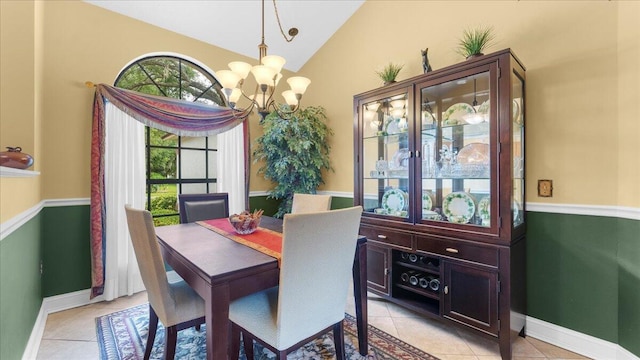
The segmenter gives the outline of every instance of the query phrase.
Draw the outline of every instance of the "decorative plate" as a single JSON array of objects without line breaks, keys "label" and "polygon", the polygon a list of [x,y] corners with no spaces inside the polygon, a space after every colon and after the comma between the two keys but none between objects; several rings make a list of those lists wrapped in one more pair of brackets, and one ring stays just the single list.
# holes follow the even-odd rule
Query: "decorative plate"
[{"label": "decorative plate", "polygon": [[407,205],[406,200],[408,198],[406,193],[399,189],[390,189],[383,194],[382,201],[382,207],[387,214],[393,214],[400,213],[405,207]]},{"label": "decorative plate", "polygon": [[482,220],[482,224],[487,226],[490,222],[490,198],[488,197],[484,197],[479,201],[478,206],[478,214]]},{"label": "decorative plate", "polygon": [[395,118],[391,116],[389,116],[386,121],[385,128],[386,133],[389,135],[396,134],[400,133],[399,120],[399,118]]},{"label": "decorative plate", "polygon": [[490,149],[489,144],[483,143],[470,143],[462,148],[458,153],[457,158],[458,163],[464,165],[469,164],[473,164],[490,165],[490,156],[489,158]]},{"label": "decorative plate", "polygon": [[474,216],[476,208],[474,199],[467,192],[453,192],[446,196],[443,201],[443,212],[450,222],[464,224],[469,222]]},{"label": "decorative plate", "polygon": [[474,108],[470,105],[466,103],[456,103],[448,108],[443,115],[443,121],[444,125],[452,125],[465,124],[464,115],[470,114],[474,114],[475,112]]},{"label": "decorative plate", "polygon": [[425,211],[429,211],[431,210],[433,206],[434,198],[433,193],[429,190],[423,190],[422,197],[422,204],[423,214],[425,214]]},{"label": "decorative plate", "polygon": [[394,170],[408,169],[408,161],[410,154],[407,148],[401,148],[394,154],[391,161],[392,167],[391,169]]}]

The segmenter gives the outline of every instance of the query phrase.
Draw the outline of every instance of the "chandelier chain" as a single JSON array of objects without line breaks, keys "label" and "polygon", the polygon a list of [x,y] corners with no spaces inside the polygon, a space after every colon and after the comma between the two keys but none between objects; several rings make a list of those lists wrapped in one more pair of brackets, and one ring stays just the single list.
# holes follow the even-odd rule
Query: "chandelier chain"
[{"label": "chandelier chain", "polygon": [[295,28],[291,28],[289,31],[289,35],[291,35],[291,38],[288,38],[284,31],[280,20],[278,11],[276,3],[276,0],[273,0],[273,3],[276,17],[279,28],[282,35],[287,42],[291,42],[295,37],[297,34],[298,30]]}]

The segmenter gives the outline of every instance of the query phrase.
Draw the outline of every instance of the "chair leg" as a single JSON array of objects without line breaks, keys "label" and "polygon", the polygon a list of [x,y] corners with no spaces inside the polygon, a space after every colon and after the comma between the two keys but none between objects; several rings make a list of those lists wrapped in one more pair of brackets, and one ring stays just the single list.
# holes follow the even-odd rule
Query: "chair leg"
[{"label": "chair leg", "polygon": [[241,333],[239,327],[232,323],[231,322],[230,329],[230,337],[229,352],[228,356],[230,360],[239,360],[240,342]]},{"label": "chair leg", "polygon": [[344,335],[343,322],[341,321],[333,325],[334,342],[336,355],[336,360],[344,360],[345,356],[345,350]]},{"label": "chair leg", "polygon": [[165,351],[164,350],[165,356],[163,357],[167,360],[173,360],[175,356],[175,352],[177,339],[177,328],[175,325],[166,328]]},{"label": "chair leg", "polygon": [[254,358],[253,343],[253,339],[249,336],[248,336],[246,332],[242,332],[243,343],[244,347],[245,353],[247,360],[253,360]]},{"label": "chair leg", "polygon": [[145,347],[144,360],[148,360],[150,357],[154,342],[158,323],[158,318],[153,308],[149,304],[149,325],[147,342]]}]

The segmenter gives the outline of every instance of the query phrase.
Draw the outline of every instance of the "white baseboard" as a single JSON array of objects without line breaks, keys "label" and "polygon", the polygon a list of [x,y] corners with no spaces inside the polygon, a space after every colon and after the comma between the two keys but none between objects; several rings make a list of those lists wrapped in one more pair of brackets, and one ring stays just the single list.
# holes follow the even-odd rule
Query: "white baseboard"
[{"label": "white baseboard", "polygon": [[591,358],[601,360],[640,360],[637,356],[628,351],[617,344],[588,335],[528,316],[526,318],[526,335],[585,356]]},{"label": "white baseboard", "polygon": [[36,359],[44,331],[48,315],[49,314],[93,303],[102,301],[104,297],[100,296],[90,300],[91,289],[87,289],[70,293],[54,296],[44,298],[38,315],[26,347],[22,357],[23,360],[31,360]]}]

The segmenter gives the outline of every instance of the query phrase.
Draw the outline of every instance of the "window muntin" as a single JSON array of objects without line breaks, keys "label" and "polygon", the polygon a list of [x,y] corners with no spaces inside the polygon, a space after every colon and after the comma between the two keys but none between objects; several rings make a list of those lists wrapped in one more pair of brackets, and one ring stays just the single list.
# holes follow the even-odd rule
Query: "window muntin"
[{"label": "window muntin", "polygon": [[[153,214],[155,225],[179,224],[177,195],[184,193],[201,193],[216,192],[217,137],[180,137],[157,129],[146,127],[146,208]],[[174,98],[214,105],[226,106],[221,86],[212,74],[193,62],[177,56],[155,55],[138,59],[123,69],[114,83],[116,87],[127,89],[147,94]]]}]

